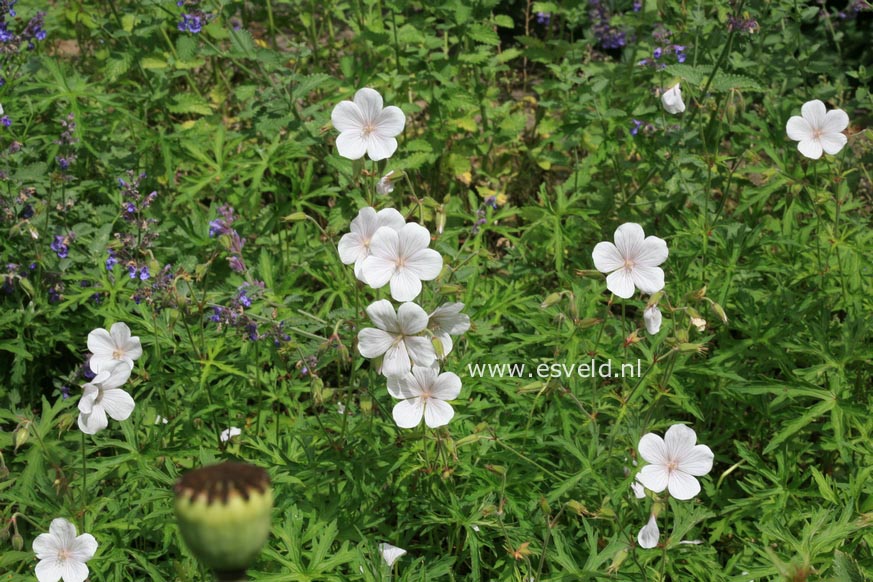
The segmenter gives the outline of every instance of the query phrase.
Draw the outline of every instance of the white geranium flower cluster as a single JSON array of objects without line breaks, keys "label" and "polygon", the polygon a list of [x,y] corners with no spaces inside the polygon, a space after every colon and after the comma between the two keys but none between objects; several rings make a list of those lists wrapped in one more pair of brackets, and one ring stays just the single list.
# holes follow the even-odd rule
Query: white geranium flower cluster
[{"label": "white geranium flower cluster", "polygon": [[[696,477],[704,476],[710,472],[713,466],[714,454],[708,446],[696,443],[697,437],[694,430],[684,425],[676,424],[668,429],[663,438],[653,433],[645,434],[639,441],[638,448],[641,458],[647,462],[636,475],[632,488],[636,497],[641,498],[645,496],[643,487],[657,494],[667,490],[668,494],[678,500],[690,500],[700,493],[701,487]],[[656,511],[652,511],[648,522],[640,531],[637,538],[638,544],[644,548],[653,548],[657,546],[660,534],[656,519]]]},{"label": "white geranium flower cluster", "polygon": [[[350,232],[343,236],[338,245],[339,257],[344,264],[353,265],[356,278],[374,289],[389,287],[391,298],[400,304],[397,308],[387,299],[375,301],[365,309],[374,327],[362,329],[358,335],[358,349],[362,356],[373,359],[380,358],[379,370],[387,379],[389,393],[400,401],[393,409],[394,420],[401,428],[412,428],[424,421],[429,428],[445,426],[455,414],[448,401],[458,398],[461,388],[460,378],[452,372],[440,372],[438,367],[455,346],[452,337],[465,333],[470,327],[469,317],[462,313],[463,303],[447,303],[428,313],[414,301],[421,294],[422,282],[435,280],[443,269],[443,258],[437,251],[429,248],[431,237],[429,230],[420,224],[409,222],[394,208],[376,209],[365,206],[351,222]],[[345,101],[335,106],[331,118],[335,128],[341,132],[336,144],[340,155],[355,161],[366,154],[373,160],[385,160],[397,150],[396,135],[402,132],[406,118],[398,107],[384,107],[381,95],[372,89],[364,88],[355,93],[354,101]],[[376,185],[376,192],[385,196],[392,191],[393,171],[387,173]]]},{"label": "white geranium flower cluster", "polygon": [[78,404],[79,411],[78,426],[85,434],[95,434],[108,426],[107,415],[115,420],[122,421],[127,419],[135,408],[135,401],[122,387],[130,377],[133,367],[133,362],[143,354],[139,337],[131,335],[129,327],[121,321],[113,324],[109,330],[98,328],[88,334],[87,347],[92,354],[88,365],[96,376],[83,386],[84,392]]}]

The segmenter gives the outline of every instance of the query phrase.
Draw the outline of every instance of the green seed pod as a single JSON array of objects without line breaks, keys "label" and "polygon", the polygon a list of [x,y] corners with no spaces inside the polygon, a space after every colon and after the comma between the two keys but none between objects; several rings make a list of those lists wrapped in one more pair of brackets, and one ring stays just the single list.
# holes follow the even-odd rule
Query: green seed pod
[{"label": "green seed pod", "polygon": [[220,580],[242,579],[246,570],[257,557],[269,534],[273,499],[269,476],[262,468],[246,464],[228,462],[188,471],[175,486],[175,511],[182,536],[187,546],[200,561],[215,572]]}]

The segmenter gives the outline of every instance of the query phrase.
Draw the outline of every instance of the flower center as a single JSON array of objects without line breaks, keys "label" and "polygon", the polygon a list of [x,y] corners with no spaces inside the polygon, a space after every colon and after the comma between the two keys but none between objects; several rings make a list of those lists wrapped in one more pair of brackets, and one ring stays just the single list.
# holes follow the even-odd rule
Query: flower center
[{"label": "flower center", "polygon": [[632,271],[635,265],[634,261],[631,259],[625,259],[624,264],[624,269],[629,270],[627,271]]},{"label": "flower center", "polygon": [[124,358],[124,352],[121,348],[117,348],[113,351],[112,356],[113,360],[120,360]]},{"label": "flower center", "polygon": [[364,137],[366,138],[376,131],[376,127],[371,123],[367,123],[363,128],[362,132]]},{"label": "flower center", "polygon": [[813,132],[813,139],[816,140],[820,140],[823,134],[823,130],[821,129],[815,129]]},{"label": "flower center", "polygon": [[67,548],[63,548],[59,550],[58,555],[58,559],[61,561],[66,561],[70,559],[70,552]]},{"label": "flower center", "polygon": [[678,470],[678,466],[679,464],[677,461],[673,460],[669,460],[666,466],[668,472],[671,473],[677,470]]}]

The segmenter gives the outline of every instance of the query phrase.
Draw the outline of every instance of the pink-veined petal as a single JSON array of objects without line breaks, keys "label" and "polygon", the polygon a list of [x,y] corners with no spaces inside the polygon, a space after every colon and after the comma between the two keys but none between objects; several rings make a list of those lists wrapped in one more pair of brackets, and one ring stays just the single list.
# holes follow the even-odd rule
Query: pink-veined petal
[{"label": "pink-veined petal", "polygon": [[400,212],[393,208],[387,208],[379,211],[377,214],[378,227],[388,227],[396,231],[398,231],[403,228],[406,223],[405,219]]},{"label": "pink-veined petal", "polygon": [[806,121],[802,116],[792,116],[788,121],[786,125],[786,132],[789,138],[795,141],[809,140],[813,138],[813,131],[808,121]]},{"label": "pink-veined petal", "polygon": [[92,435],[104,429],[108,426],[108,419],[102,406],[96,405],[90,414],[80,414],[78,418],[78,426],[83,433]]},{"label": "pink-veined petal", "polygon": [[100,356],[105,355],[110,356],[115,351],[116,347],[112,337],[109,331],[99,328],[91,331],[88,335],[87,342],[88,349],[92,354]]},{"label": "pink-veined petal", "polygon": [[431,396],[443,400],[453,400],[458,397],[462,388],[462,383],[459,377],[454,372],[444,372],[438,376],[431,386]]},{"label": "pink-veined petal", "polygon": [[404,343],[406,344],[406,348],[413,363],[418,366],[429,366],[433,364],[436,359],[435,351],[431,342],[428,338],[422,337],[406,337]]},{"label": "pink-veined petal", "polygon": [[822,146],[819,140],[812,139],[809,139],[798,142],[798,151],[808,158],[816,160],[821,158],[823,150]]},{"label": "pink-veined petal", "polygon": [[63,582],[84,582],[89,573],[88,567],[83,563],[70,559],[68,559],[62,562],[63,575],[62,573]]},{"label": "pink-veined petal", "polygon": [[839,133],[845,130],[849,124],[849,119],[847,113],[840,109],[834,109],[827,112],[822,129],[824,135]]},{"label": "pink-veined petal", "polygon": [[431,240],[428,229],[416,223],[406,223],[398,233],[398,254],[405,259],[413,255],[420,250],[428,248]]},{"label": "pink-veined petal", "polygon": [[447,403],[442,400],[435,398],[430,398],[426,400],[424,407],[424,415],[426,425],[431,428],[436,428],[447,425],[454,416],[453,408]]},{"label": "pink-veined petal", "polygon": [[397,149],[398,145],[396,138],[390,138],[382,137],[372,132],[366,139],[367,145],[367,154],[372,161],[379,161],[385,159],[390,158]]},{"label": "pink-veined petal", "polygon": [[335,106],[331,115],[331,120],[334,128],[342,133],[347,132],[355,132],[360,133],[364,127],[364,121],[361,109],[353,101],[342,101]]},{"label": "pink-veined petal", "polygon": [[383,109],[383,98],[377,91],[371,88],[362,88],[355,93],[354,102],[361,110],[363,120],[365,125],[374,125]]},{"label": "pink-veined petal", "polygon": [[607,287],[609,291],[619,297],[627,299],[634,295],[634,280],[629,270],[625,268],[621,268],[607,276]]},{"label": "pink-veined petal", "polygon": [[421,292],[422,288],[421,280],[409,269],[405,267],[400,267],[392,276],[390,280],[390,289],[392,298],[396,300],[405,302],[414,300]]},{"label": "pink-veined petal", "polygon": [[411,398],[397,403],[392,410],[392,415],[399,428],[413,428],[420,424],[424,411],[424,406],[421,398]]},{"label": "pink-veined petal", "polygon": [[43,559],[38,563],[35,569],[35,574],[39,582],[58,582],[64,574],[63,563],[55,557]]},{"label": "pink-veined petal", "polygon": [[369,255],[369,250],[365,244],[361,235],[357,233],[351,232],[343,235],[338,244],[338,252],[342,263],[347,265],[361,261]]},{"label": "pink-veined petal", "polygon": [[714,455],[711,449],[705,445],[696,445],[679,460],[678,467],[679,470],[694,476],[702,476],[708,474],[712,468],[714,459]]},{"label": "pink-veined petal", "polygon": [[635,262],[644,244],[645,236],[642,226],[636,223],[624,223],[617,228],[614,235],[615,246],[622,257],[629,259]]},{"label": "pink-veined petal", "polygon": [[631,277],[634,285],[644,293],[649,294],[654,294],[664,288],[664,271],[659,267],[652,267],[637,265],[631,270]]},{"label": "pink-veined petal", "polygon": [[686,425],[678,424],[674,424],[665,433],[664,440],[669,460],[679,461],[692,451],[695,445],[697,439],[695,431]]},{"label": "pink-veined petal", "polygon": [[405,264],[405,268],[415,274],[416,277],[423,281],[429,281],[435,279],[441,272],[443,265],[443,259],[440,253],[432,249],[422,249],[407,257]]},{"label": "pink-veined petal", "polygon": [[817,99],[806,102],[802,107],[801,110],[802,117],[807,120],[813,130],[821,130],[824,126],[826,118],[826,108],[823,102]]},{"label": "pink-veined petal", "polygon": [[398,106],[387,106],[380,114],[376,121],[376,131],[380,136],[387,137],[394,137],[402,133],[405,126],[406,116]]},{"label": "pink-veined petal", "polygon": [[411,364],[406,342],[402,340],[392,345],[385,353],[382,364],[381,373],[388,377],[399,375],[404,375],[410,372]]},{"label": "pink-veined petal", "polygon": [[400,232],[389,227],[379,227],[373,235],[370,242],[370,252],[371,256],[376,256],[396,264],[397,260],[401,255],[401,249]]},{"label": "pink-veined petal", "polygon": [[413,383],[410,385],[417,395],[427,392],[431,392],[434,384],[436,382],[439,371],[430,366],[424,366],[414,365],[412,369]]},{"label": "pink-veined petal", "polygon": [[389,393],[393,398],[400,399],[406,399],[420,396],[421,392],[418,388],[414,377],[412,373],[407,371],[404,375],[399,375],[387,376],[387,385]]},{"label": "pink-veined petal", "polygon": [[624,258],[612,242],[605,241],[597,244],[594,248],[592,255],[595,267],[599,271],[603,273],[610,273],[623,267],[625,263]]},{"label": "pink-veined petal", "polygon": [[95,538],[91,534],[85,533],[76,538],[72,545],[70,554],[73,559],[83,563],[91,559],[95,554],[98,548],[98,544]]},{"label": "pink-veined petal", "polygon": [[667,488],[669,474],[665,466],[657,464],[653,464],[644,466],[637,475],[636,479],[648,489],[656,493],[660,492]]},{"label": "pink-veined petal", "polygon": [[110,389],[103,392],[101,404],[109,416],[115,420],[120,421],[126,420],[135,408],[135,403],[132,397],[126,391],[119,389]]},{"label": "pink-veined petal", "polygon": [[[118,388],[127,382],[131,376],[132,368],[132,361],[119,362],[113,369],[111,369],[108,376],[100,382],[100,386],[103,390]],[[96,383],[97,378],[91,381]]]},{"label": "pink-veined petal", "polygon": [[829,134],[823,134],[819,140],[823,150],[830,155],[834,155],[840,152],[847,143],[848,139],[843,133],[831,133]]},{"label": "pink-veined petal", "polygon": [[362,356],[366,358],[372,358],[377,357],[386,353],[395,341],[395,336],[381,329],[369,328],[365,328],[360,331],[358,335],[358,349]]},{"label": "pink-veined petal", "polygon": [[116,322],[111,327],[109,331],[115,346],[122,347],[126,345],[131,339],[131,332],[128,326],[123,322]]},{"label": "pink-veined petal", "polygon": [[51,533],[42,533],[35,538],[32,544],[32,549],[36,555],[37,558],[41,560],[53,558],[57,556],[59,552],[63,547],[57,537]]},{"label": "pink-veined petal", "polygon": [[656,236],[650,236],[645,238],[634,261],[634,266],[657,267],[667,260],[669,252],[666,241]]},{"label": "pink-veined petal", "polygon": [[414,303],[408,302],[403,304],[397,309],[398,326],[403,335],[409,336],[417,334],[424,330],[427,326],[428,322],[428,317],[426,312],[418,305]]},{"label": "pink-veined petal", "polygon": [[666,465],[669,460],[667,445],[662,437],[653,433],[648,433],[642,436],[638,445],[638,450],[642,459],[651,464],[662,465]]},{"label": "pink-veined petal", "polygon": [[364,156],[368,149],[368,145],[367,141],[362,134],[356,131],[347,131],[340,134],[336,140],[336,145],[340,156],[352,160],[357,160]]},{"label": "pink-veined petal", "polygon": [[374,302],[367,307],[366,311],[370,319],[377,328],[393,333],[400,333],[400,328],[396,312],[390,301],[383,299]]},{"label": "pink-veined petal", "polygon": [[373,207],[365,207],[360,209],[358,214],[352,222],[350,226],[350,230],[360,234],[363,240],[368,241],[380,226],[378,214]]},{"label": "pink-veined petal", "polygon": [[361,272],[368,285],[375,289],[381,288],[393,278],[397,270],[396,262],[379,256],[375,256],[371,254],[362,261],[361,266]]},{"label": "pink-veined petal", "polygon": [[675,470],[670,473],[668,483],[668,490],[671,496],[679,500],[689,500],[696,496],[701,490],[700,484],[696,478],[679,470]]}]

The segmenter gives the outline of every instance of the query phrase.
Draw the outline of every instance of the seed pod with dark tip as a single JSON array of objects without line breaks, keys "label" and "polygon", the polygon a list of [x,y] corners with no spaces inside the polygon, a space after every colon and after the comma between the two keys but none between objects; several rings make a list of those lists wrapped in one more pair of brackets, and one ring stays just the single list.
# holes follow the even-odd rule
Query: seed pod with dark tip
[{"label": "seed pod with dark tip", "polygon": [[194,555],[217,574],[219,580],[242,580],[245,576],[245,571],[257,557],[269,534],[273,499],[269,476],[263,469],[249,464],[228,462],[189,471],[175,485],[175,511],[183,539]]}]

